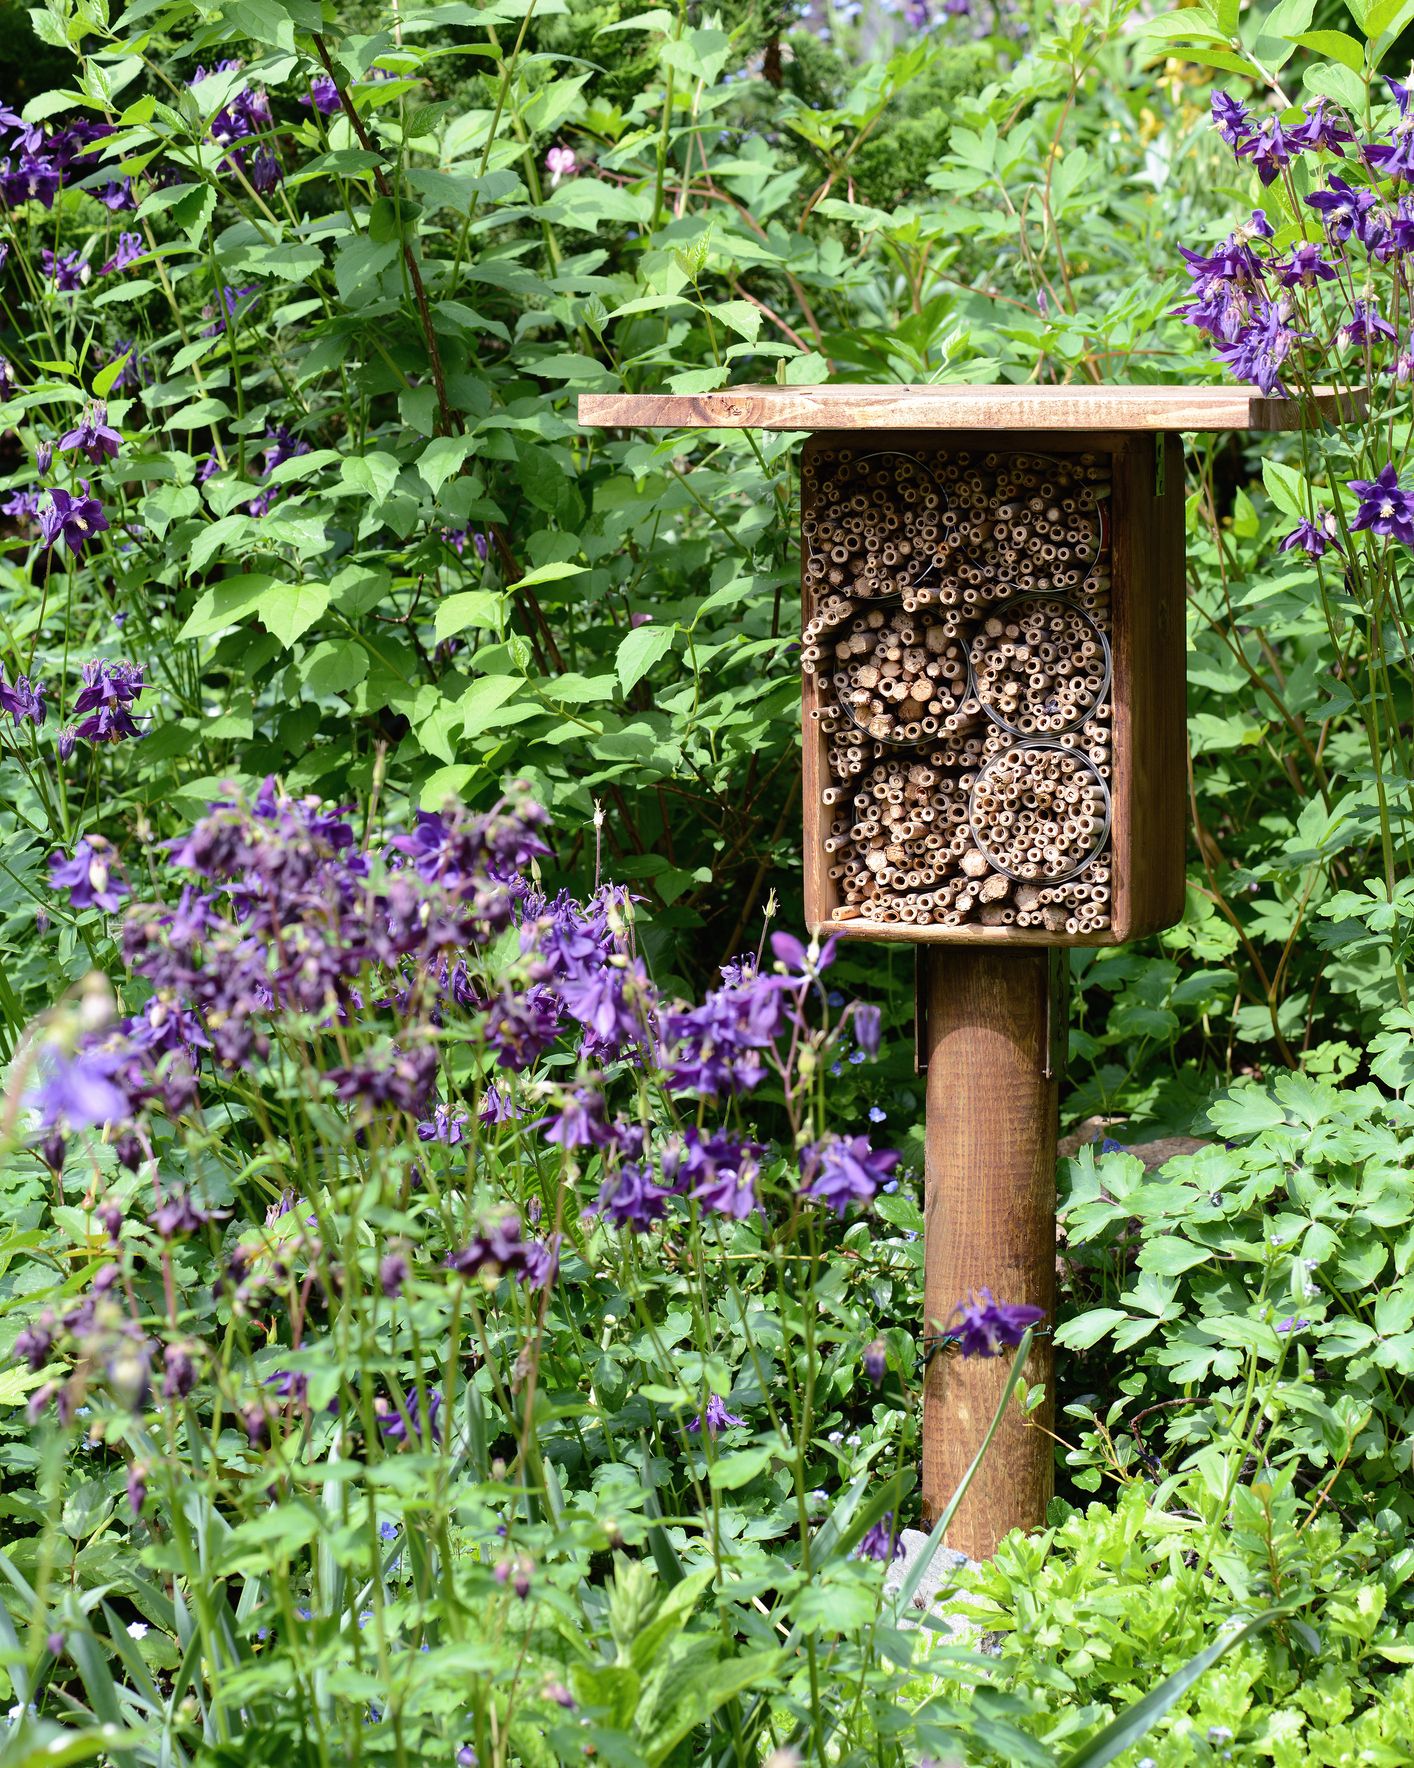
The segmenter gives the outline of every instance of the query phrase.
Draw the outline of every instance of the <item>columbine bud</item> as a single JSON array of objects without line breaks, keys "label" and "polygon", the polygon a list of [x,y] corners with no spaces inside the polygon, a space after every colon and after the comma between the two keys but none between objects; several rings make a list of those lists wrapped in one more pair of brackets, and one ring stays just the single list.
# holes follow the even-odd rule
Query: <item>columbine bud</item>
[{"label": "columbine bud", "polygon": [[887,1367],[886,1347],[882,1339],[876,1338],[866,1347],[863,1358],[863,1363],[866,1375],[876,1389],[881,1386]]},{"label": "columbine bud", "polygon": [[140,1464],[134,1463],[129,1470],[127,1480],[127,1494],[131,1510],[135,1516],[140,1515],[145,1504],[147,1495],[146,1468]]},{"label": "columbine bud", "polygon": [[106,1372],[110,1389],[117,1403],[129,1411],[139,1411],[145,1403],[149,1392],[150,1366],[145,1346],[140,1343],[124,1338],[107,1360]]}]

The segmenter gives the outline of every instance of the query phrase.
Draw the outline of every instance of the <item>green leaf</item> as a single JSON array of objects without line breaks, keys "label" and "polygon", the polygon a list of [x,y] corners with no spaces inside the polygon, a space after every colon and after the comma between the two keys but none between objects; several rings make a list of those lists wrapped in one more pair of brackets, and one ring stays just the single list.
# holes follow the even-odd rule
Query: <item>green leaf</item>
[{"label": "green leaf", "polygon": [[1279,509],[1297,521],[1306,519],[1309,513],[1310,501],[1307,482],[1301,473],[1270,458],[1264,458],[1262,464],[1263,481],[1268,494]]},{"label": "green leaf", "polygon": [[1128,1320],[1129,1316],[1124,1310],[1113,1308],[1097,1308],[1089,1310],[1058,1327],[1054,1335],[1055,1343],[1074,1349],[1088,1349],[1117,1326]]},{"label": "green leaf", "polygon": [[617,652],[616,667],[622,690],[626,696],[637,683],[671,648],[675,629],[646,624],[631,630],[620,642]]},{"label": "green leaf", "polygon": [[709,1483],[714,1490],[735,1490],[749,1483],[767,1467],[775,1451],[771,1444],[756,1445],[719,1456],[709,1468]]},{"label": "green leaf", "polygon": [[369,668],[369,658],[366,649],[354,639],[326,641],[314,647],[302,666],[301,678],[305,687],[314,698],[321,698],[344,694],[366,678]]},{"label": "green leaf", "polygon": [[1248,1637],[1294,1611],[1290,1608],[1268,1610],[1223,1635],[1190,1659],[1180,1669],[1122,1712],[1085,1744],[1064,1758],[1059,1768],[1103,1768],[1142,1738],[1159,1718],[1212,1666]]},{"label": "green leaf", "polygon": [[179,641],[208,636],[236,624],[243,616],[254,611],[277,580],[268,574],[252,573],[227,578],[203,591],[199,597],[191,614],[177,635]]},{"label": "green leaf", "polygon": [[277,582],[261,598],[256,609],[258,616],[267,629],[288,648],[326,612],[330,598],[330,589],[328,583],[304,580],[299,582]]},{"label": "green leaf", "polygon": [[434,496],[451,476],[459,471],[468,456],[478,444],[475,436],[437,437],[423,450],[416,463],[416,469]]},{"label": "green leaf", "polygon": [[1173,1276],[1206,1262],[1215,1256],[1211,1250],[1174,1236],[1161,1234],[1146,1242],[1139,1253],[1137,1261],[1141,1269],[1163,1275]]},{"label": "green leaf", "polygon": [[457,704],[465,717],[464,734],[469,736],[478,734],[490,727],[498,710],[514,697],[521,685],[520,678],[513,676],[488,676],[475,681]]},{"label": "green leaf", "polygon": [[1300,36],[1309,29],[1316,0],[1277,0],[1277,4],[1256,20],[1252,54],[1270,73],[1279,70],[1293,54]]},{"label": "green leaf", "polygon": [[454,593],[437,604],[434,626],[435,636],[439,643],[447,637],[474,627],[499,631],[504,620],[505,598],[502,594],[485,589]]},{"label": "green leaf", "polygon": [[521,588],[560,580],[583,573],[588,567],[582,565],[566,562],[550,562],[534,568],[510,586],[513,590]]},{"label": "green leaf", "polygon": [[134,346],[103,367],[94,378],[92,385],[92,392],[95,399],[105,399],[125,367],[132,359],[136,346]]},{"label": "green leaf", "polygon": [[1347,33],[1334,30],[1318,30],[1301,34],[1296,40],[1300,45],[1328,58],[1333,59],[1357,75],[1362,75],[1365,67],[1365,48]]},{"label": "green leaf", "polygon": [[762,311],[750,302],[742,300],[731,300],[711,305],[709,312],[749,342],[755,342],[760,332],[763,319]]},{"label": "green leaf", "polygon": [[359,495],[368,498],[373,505],[381,505],[392,492],[400,471],[400,462],[392,455],[379,451],[371,451],[362,455],[345,457],[341,470],[341,480]]},{"label": "green leaf", "polygon": [[271,484],[284,484],[314,476],[325,467],[342,458],[336,449],[320,449],[284,460],[269,473],[267,482]]},{"label": "green leaf", "polygon": [[1364,26],[1367,37],[1373,41],[1388,32],[1398,33],[1414,14],[1414,0],[1375,0],[1366,10]]}]

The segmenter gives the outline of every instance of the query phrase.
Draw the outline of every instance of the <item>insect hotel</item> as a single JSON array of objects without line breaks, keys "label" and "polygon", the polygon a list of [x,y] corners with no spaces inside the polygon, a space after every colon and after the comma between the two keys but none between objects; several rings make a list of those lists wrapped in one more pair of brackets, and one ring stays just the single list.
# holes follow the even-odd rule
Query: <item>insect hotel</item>
[{"label": "insect hotel", "polygon": [[[1295,429],[1300,409],[1247,388],[746,387],[702,396],[598,395],[580,398],[580,422],[600,427],[762,429],[808,434],[800,466],[805,909],[812,933],[916,946],[919,1072],[927,1072],[922,1510],[933,1521],[961,1482],[997,1409],[1008,1362],[948,1355],[946,1319],[974,1289],[1055,1313],[1057,1088],[1066,1040],[1065,949],[1115,945],[1168,927],[1182,916],[1186,833],[1184,495],[1182,431]],[[1010,1407],[949,1531],[949,1544],[983,1557],[1010,1528],[1039,1526],[1053,1488],[1053,1358],[1049,1337],[1038,1333],[1023,1379],[1047,1392],[1038,1408]]]}]

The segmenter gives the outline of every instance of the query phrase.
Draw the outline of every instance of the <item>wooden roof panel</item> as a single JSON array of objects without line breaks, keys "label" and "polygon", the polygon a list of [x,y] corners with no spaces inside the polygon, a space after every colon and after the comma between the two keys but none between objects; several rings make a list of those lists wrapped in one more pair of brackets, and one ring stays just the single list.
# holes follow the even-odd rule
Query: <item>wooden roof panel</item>
[{"label": "wooden roof panel", "polygon": [[[860,385],[836,384],[804,387],[742,386],[700,395],[642,394],[582,394],[578,406],[579,423],[592,427],[652,429],[709,428],[791,431],[950,430],[1137,432],[1250,430],[1266,433],[1300,428],[1302,407],[1298,401],[1266,397],[1258,388],[1245,386],[1086,386]],[[1320,416],[1333,421],[1357,419],[1365,410],[1364,395],[1320,389],[1315,399]]]}]

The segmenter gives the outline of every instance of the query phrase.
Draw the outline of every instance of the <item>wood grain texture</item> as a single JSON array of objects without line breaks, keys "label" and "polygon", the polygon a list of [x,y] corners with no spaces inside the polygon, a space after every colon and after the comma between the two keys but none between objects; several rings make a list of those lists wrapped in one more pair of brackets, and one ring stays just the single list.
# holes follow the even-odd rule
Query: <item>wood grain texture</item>
[{"label": "wood grain texture", "polygon": [[[746,386],[700,395],[636,394],[585,394],[578,399],[578,418],[583,426],[611,428],[755,428],[790,431],[927,430],[1144,432],[1245,430],[1284,431],[1301,427],[1301,402],[1268,398],[1254,387],[1180,386],[1053,387],[945,385],[831,385],[811,387]],[[1329,421],[1351,420],[1364,414],[1365,396],[1320,390],[1315,401],[1320,416]]]},{"label": "wood grain texture", "polygon": [[[928,951],[920,952],[919,985],[927,1054],[925,1170],[925,1332],[943,1331],[958,1301],[985,1286],[1000,1300],[1039,1307],[1053,1324],[1055,1304],[1055,1178],[1058,1078],[1044,1076],[1048,1033],[1048,956],[1043,952]],[[1054,1354],[1049,1332],[1035,1339],[1024,1379],[1046,1385],[1046,1402],[1028,1425],[1014,1399],[947,1535],[947,1545],[986,1559],[1009,1529],[1039,1527],[1053,1489]],[[923,1399],[922,1502],[926,1527],[935,1521],[957,1488],[996,1411],[1009,1369],[1009,1358],[968,1358],[943,1350],[928,1362]]]},{"label": "wood grain texture", "polygon": [[1188,812],[1185,765],[1186,695],[1186,608],[1183,451],[1179,438],[1125,437],[1115,449],[1112,513],[1112,639],[1114,660],[1113,901],[1111,930],[1118,944],[1173,926],[1183,916]]}]

